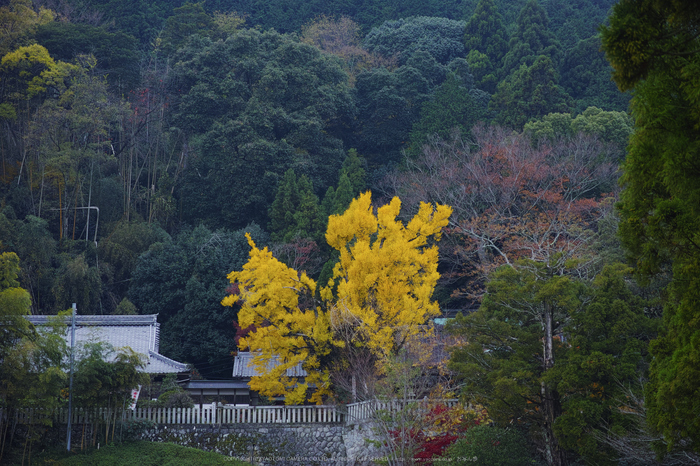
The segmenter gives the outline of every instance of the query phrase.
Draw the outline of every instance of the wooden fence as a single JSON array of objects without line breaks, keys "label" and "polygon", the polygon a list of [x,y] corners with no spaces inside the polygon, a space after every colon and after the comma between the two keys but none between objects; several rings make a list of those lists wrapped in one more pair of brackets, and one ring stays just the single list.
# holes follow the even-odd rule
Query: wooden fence
[{"label": "wooden fence", "polygon": [[[212,406],[187,408],[138,408],[134,411],[128,410],[117,414],[117,419],[132,420],[141,419],[150,421],[156,424],[265,424],[269,423],[300,424],[326,423],[333,424],[352,424],[372,419],[378,412],[385,413],[407,409],[414,410],[418,414],[437,404],[452,407],[459,403],[456,399],[440,400],[400,400],[384,401],[374,400],[355,403],[344,406],[320,405],[298,406],[230,406],[216,407]],[[62,409],[52,412],[36,409],[15,410],[18,422],[25,424],[37,423],[40,419],[50,418],[60,424],[66,424],[68,419],[68,409]],[[113,420],[115,416],[114,410],[77,408],[73,410],[72,424],[80,424],[109,419]],[[0,418],[4,415],[0,408]]]},{"label": "wooden fence", "polygon": [[455,399],[446,399],[442,400],[391,400],[387,401],[375,400],[370,400],[347,405],[347,412],[346,423],[351,424],[371,419],[379,413],[386,413],[395,412],[406,409],[415,410],[417,415],[420,412],[426,412],[431,406],[442,405],[450,408],[459,404],[459,400]]},{"label": "wooden fence", "polygon": [[311,405],[309,406],[242,406],[206,407],[200,410],[198,407],[192,408],[138,408],[130,414],[127,410],[128,419],[146,419],[159,424],[243,424],[276,423],[304,424],[313,423],[345,423],[345,415],[337,410],[335,406]]},{"label": "wooden fence", "polygon": [[[143,419],[159,424],[250,424],[273,423],[303,424],[322,423],[340,424],[345,422],[346,415],[334,406],[310,405],[308,406],[228,406],[218,407],[208,406],[201,409],[197,406],[190,408],[138,408],[132,411],[127,409],[123,413],[117,413],[117,418],[127,420]],[[30,408],[15,411],[18,423],[27,424],[37,423],[42,419],[50,418],[60,424],[66,424],[68,419],[68,409],[62,409],[51,412],[43,410]],[[83,409],[77,408],[73,410],[72,423],[77,424],[89,423],[98,420],[114,419],[114,410],[100,409]],[[0,408],[0,416],[4,415]]]}]

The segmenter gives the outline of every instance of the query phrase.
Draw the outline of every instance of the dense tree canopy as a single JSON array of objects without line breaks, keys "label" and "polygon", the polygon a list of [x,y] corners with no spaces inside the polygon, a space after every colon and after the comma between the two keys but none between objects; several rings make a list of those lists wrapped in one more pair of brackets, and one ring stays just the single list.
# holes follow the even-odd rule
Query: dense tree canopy
[{"label": "dense tree canopy", "polygon": [[436,135],[445,139],[456,127],[463,134],[468,134],[477,122],[485,120],[487,115],[487,108],[483,105],[482,92],[475,89],[470,89],[452,72],[435,92],[432,99],[424,103],[421,112],[421,119],[414,125],[410,135],[411,141],[411,152],[416,153],[420,151],[421,147],[426,141],[428,137]]},{"label": "dense tree canopy", "polygon": [[540,117],[553,112],[567,112],[571,107],[571,98],[559,84],[559,75],[550,57],[545,55],[539,55],[530,66],[523,64],[499,84],[491,102],[491,107],[498,114],[497,121],[502,124],[520,130],[528,120]]},{"label": "dense tree canopy", "polygon": [[465,45],[468,52],[467,60],[474,71],[476,80],[480,87],[489,92],[494,92],[497,82],[497,73],[501,65],[501,61],[508,50],[508,40],[502,18],[494,0],[480,0],[474,13],[467,23],[465,30]]},{"label": "dense tree canopy", "polygon": [[566,51],[561,68],[561,78],[560,83],[575,102],[574,112],[578,113],[589,107],[593,106],[612,111],[627,111],[630,97],[628,93],[620,93],[611,78],[612,69],[601,50],[601,40],[599,36],[593,36],[587,39],[579,41],[576,45]]},{"label": "dense tree canopy", "polygon": [[549,29],[549,19],[546,12],[536,0],[529,0],[522,9],[518,17],[515,29],[509,38],[508,51],[504,56],[501,74],[502,78],[523,65],[531,66],[542,55],[547,57],[557,66],[560,59],[561,46],[556,37]]},{"label": "dense tree canopy", "polygon": [[253,220],[266,224],[265,213],[274,196],[275,187],[286,170],[292,168],[300,175],[305,175],[321,193],[330,185],[343,159],[342,143],[339,137],[346,120],[353,116],[354,108],[347,85],[347,77],[336,60],[322,54],[315,48],[271,31],[263,33],[248,29],[223,41],[212,42],[204,39],[190,44],[178,58],[176,85],[180,93],[178,111],[174,121],[193,138],[189,169],[179,191],[182,200],[184,217],[189,221],[205,221],[215,226],[240,227]]},{"label": "dense tree canopy", "polygon": [[79,55],[94,55],[97,61],[95,72],[102,76],[106,76],[111,85],[121,92],[131,89],[137,85],[140,79],[139,72],[138,54],[136,50],[137,42],[135,38],[120,31],[113,33],[101,28],[95,27],[88,24],[78,24],[54,21],[39,28],[36,34],[37,41],[45,47],[54,58],[65,61],[71,61]]},{"label": "dense tree canopy", "polygon": [[[444,308],[482,309],[463,320],[496,329],[486,339],[475,326],[463,332],[494,351],[470,354],[493,363],[472,386],[496,396],[487,407],[500,422],[527,418],[530,440],[551,464],[563,459],[603,464],[637,450],[650,458],[641,421],[635,424],[624,412],[648,412],[650,426],[665,433],[668,448],[692,449],[697,403],[696,255],[695,130],[697,123],[697,6],[683,1],[623,0],[601,35],[597,32],[614,0],[325,1],[213,0],[197,3],[174,0],[64,0],[55,2],[11,0],[0,7],[0,253],[18,255],[17,285],[1,291],[5,308],[53,315],[76,301],[83,313],[159,313],[163,353],[192,364],[206,377],[228,377],[236,344],[234,321],[255,323],[256,331],[243,340],[253,350],[272,334],[284,367],[306,360],[307,386],[278,377],[282,368],[253,383],[265,394],[288,393],[290,403],[329,392],[345,400],[351,375],[357,375],[365,397],[372,392],[372,378],[420,369],[397,359],[414,329]],[[54,403],[31,387],[43,379],[52,398],[62,385],[60,344],[20,328],[6,359],[18,369],[3,372],[3,394],[14,403]],[[604,263],[622,258],[617,236],[617,169],[631,140],[621,209],[624,239],[639,270],[650,272],[651,289],[634,286],[623,266],[602,269]],[[654,335],[660,310],[643,299],[661,290],[670,272],[664,328],[647,353],[646,341]],[[631,94],[617,92],[599,47],[602,40],[620,86]],[[647,368],[640,355],[651,360],[646,406],[639,401]],[[234,306],[222,308],[219,303],[227,294],[241,297]],[[48,368],[45,377],[26,376],[32,365]],[[240,269],[236,287],[225,280],[226,273]],[[419,366],[434,381],[438,368]],[[501,438],[497,429],[473,437]],[[635,121],[626,113],[632,93]],[[500,347],[494,339],[519,337]],[[421,207],[420,201],[442,204],[440,208]],[[627,382],[625,393],[612,380]]]},{"label": "dense tree canopy", "polygon": [[152,244],[147,252],[141,255],[135,268],[129,292],[130,299],[142,314],[158,314],[162,327],[161,352],[176,360],[192,363],[206,376],[219,377],[230,375],[232,360],[230,354],[235,348],[233,323],[237,309],[220,307],[219,303],[226,294],[226,275],[231,269],[240,267],[246,261],[247,245],[244,235],[248,231],[261,244],[267,242],[267,237],[256,224],[238,232],[212,231],[203,226],[181,232],[175,239]]},{"label": "dense tree canopy", "polygon": [[623,242],[630,252],[639,272],[646,274],[657,273],[670,262],[674,278],[667,289],[668,299],[664,313],[665,329],[651,347],[653,358],[647,400],[650,420],[671,445],[689,441],[687,448],[700,452],[700,418],[696,415],[700,407],[700,373],[699,359],[700,320],[696,304],[700,287],[698,279],[700,216],[700,186],[698,182],[699,139],[697,130],[700,117],[697,104],[700,87],[697,80],[700,58],[697,26],[700,19],[700,5],[691,1],[659,2],[643,0],[627,0],[616,5],[608,27],[603,29],[603,45],[614,69],[614,79],[622,90],[635,90],[632,106],[636,129],[631,139],[627,158],[623,166],[620,229]]},{"label": "dense tree canopy", "polygon": [[546,141],[553,142],[558,138],[565,137],[570,137],[578,133],[589,135],[608,143],[615,149],[616,154],[612,155],[615,162],[624,160],[625,151],[634,126],[632,118],[626,112],[606,111],[596,107],[590,107],[575,117],[568,113],[552,113],[531,121],[524,125],[524,131],[532,138],[532,142],[536,145]]},{"label": "dense tree canopy", "polygon": [[513,423],[526,426],[549,464],[567,464],[568,449],[592,462],[610,461],[617,455],[599,443],[608,428],[620,434],[634,425],[624,414],[630,394],[639,395],[641,390],[638,375],[653,328],[644,313],[647,304],[633,294],[624,279],[627,268],[619,264],[604,269],[589,286],[570,276],[557,274],[545,263],[521,261],[511,266],[505,266],[493,272],[488,285],[488,292],[479,310],[471,315],[457,317],[451,330],[465,336],[469,342],[455,351],[450,365],[464,377],[466,396],[489,406],[489,413],[502,427]]},{"label": "dense tree canopy", "polygon": [[464,22],[432,17],[415,17],[404,20],[388,21],[380,26],[371,30],[364,39],[364,44],[367,49],[386,57],[397,57],[400,64],[405,64],[415,52],[420,50],[428,53],[441,64],[445,65],[455,58],[463,56],[465,52],[464,39]]}]

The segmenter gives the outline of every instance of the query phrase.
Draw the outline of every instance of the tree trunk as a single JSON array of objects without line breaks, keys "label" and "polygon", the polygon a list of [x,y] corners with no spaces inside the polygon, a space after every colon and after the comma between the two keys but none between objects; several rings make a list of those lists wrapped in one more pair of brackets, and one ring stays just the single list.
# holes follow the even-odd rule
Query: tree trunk
[{"label": "tree trunk", "polygon": [[7,433],[10,422],[10,410],[6,408],[3,413],[7,415],[3,423],[1,431],[2,431],[2,443],[0,447],[0,461],[4,454],[4,449],[6,442],[7,437]]},{"label": "tree trunk", "polygon": [[44,185],[45,179],[45,166],[42,166],[42,176],[41,180],[40,197],[39,202],[38,217],[41,218],[41,215],[43,200]]},{"label": "tree trunk", "polygon": [[59,239],[63,239],[63,214],[61,198],[61,184],[59,179],[58,187],[59,207]]},{"label": "tree trunk", "polygon": [[27,437],[26,437],[23,451],[22,462],[22,466],[24,465],[24,462],[26,454],[27,449],[27,445],[29,441],[29,432],[27,429]]},{"label": "tree trunk", "polygon": [[[92,435],[92,446],[93,448],[96,444],[96,440],[98,427],[98,424],[96,424],[97,419],[96,419],[91,423]],[[97,416],[97,414],[94,415]]]},{"label": "tree trunk", "polygon": [[77,206],[78,194],[79,182],[79,178],[77,178],[76,186],[75,189],[74,210],[73,226],[72,233],[72,240],[75,240],[75,235],[77,216]]},{"label": "tree trunk", "polygon": [[[565,454],[561,449],[554,435],[553,428],[553,423],[561,413],[561,408],[558,391],[554,390],[544,382],[541,382],[542,409],[543,423],[543,438],[545,445],[545,457],[548,465],[553,466],[563,466],[567,464]],[[551,369],[555,363],[553,347],[554,308],[548,304],[545,304],[544,321],[543,358],[544,373]]]}]

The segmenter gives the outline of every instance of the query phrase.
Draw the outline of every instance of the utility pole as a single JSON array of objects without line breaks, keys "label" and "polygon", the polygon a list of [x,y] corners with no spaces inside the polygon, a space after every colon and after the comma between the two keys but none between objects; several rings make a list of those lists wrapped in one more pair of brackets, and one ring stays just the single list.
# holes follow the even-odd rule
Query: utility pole
[{"label": "utility pole", "polygon": [[69,397],[68,410],[67,433],[67,451],[71,452],[71,439],[72,427],[71,423],[72,419],[72,394],[73,382],[74,360],[75,333],[76,303],[73,303],[72,307],[71,330],[70,374],[69,379]]}]

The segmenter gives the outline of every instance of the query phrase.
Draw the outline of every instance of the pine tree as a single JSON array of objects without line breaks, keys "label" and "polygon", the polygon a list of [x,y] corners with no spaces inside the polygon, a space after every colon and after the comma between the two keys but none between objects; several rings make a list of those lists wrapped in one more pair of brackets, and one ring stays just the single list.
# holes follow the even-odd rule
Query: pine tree
[{"label": "pine tree", "polygon": [[561,52],[561,46],[555,36],[548,28],[549,21],[546,12],[540,6],[536,0],[529,0],[520,13],[518,17],[515,30],[509,40],[509,50],[504,57],[500,73],[500,77],[505,77],[524,65],[530,66],[542,55],[548,56],[556,68],[559,63]]},{"label": "pine tree", "polygon": [[366,164],[365,159],[358,155],[357,151],[354,148],[349,149],[346,157],[343,163],[340,173],[341,177],[344,173],[348,177],[352,188],[352,197],[355,197],[366,189],[366,172],[364,168]]},{"label": "pine tree", "polygon": [[298,178],[293,170],[289,168],[280,184],[274,201],[269,210],[270,221],[269,226],[271,233],[271,240],[279,242],[291,242],[297,237],[311,239],[315,241],[320,241],[325,223],[323,212],[319,205],[318,197],[314,194],[312,182],[304,175]]},{"label": "pine tree", "polygon": [[491,102],[491,109],[497,112],[496,120],[503,125],[519,130],[531,119],[541,117],[550,113],[566,113],[572,106],[571,98],[558,83],[559,76],[550,58],[541,54],[531,66],[522,65],[505,80],[499,84]]},{"label": "pine tree", "polygon": [[285,242],[292,242],[296,237],[320,241],[325,224],[324,217],[320,208],[318,198],[313,191],[313,187],[309,179],[303,174],[299,179],[297,185],[299,196],[298,204],[293,214],[293,228],[288,229],[283,238]]},{"label": "pine tree", "polygon": [[355,196],[353,187],[348,176],[344,173],[342,173],[339,180],[338,186],[335,192],[332,215],[343,213],[346,210]]},{"label": "pine tree", "polygon": [[293,215],[299,203],[299,192],[297,184],[297,177],[293,169],[288,169],[278,187],[275,198],[269,210],[269,214],[270,222],[268,226],[271,233],[271,238],[275,241],[281,241],[284,237],[287,231],[294,221]]},{"label": "pine tree", "polygon": [[496,69],[500,68],[503,57],[508,52],[508,39],[502,23],[502,17],[498,10],[494,0],[480,0],[474,13],[467,23],[465,30],[465,47],[468,51],[467,60],[471,67],[478,87],[490,93],[494,93],[497,82],[496,75]]},{"label": "pine tree", "polygon": [[462,134],[468,134],[476,122],[486,117],[486,109],[479,105],[472,97],[469,89],[461,85],[455,74],[451,73],[435,93],[432,100],[425,103],[422,108],[421,119],[413,128],[411,135],[410,153],[416,153],[420,151],[428,136],[436,134],[445,140],[454,128],[459,128]]},{"label": "pine tree", "polygon": [[335,190],[333,186],[329,186],[323,198],[321,205],[321,210],[325,218],[329,216],[334,214]]}]

